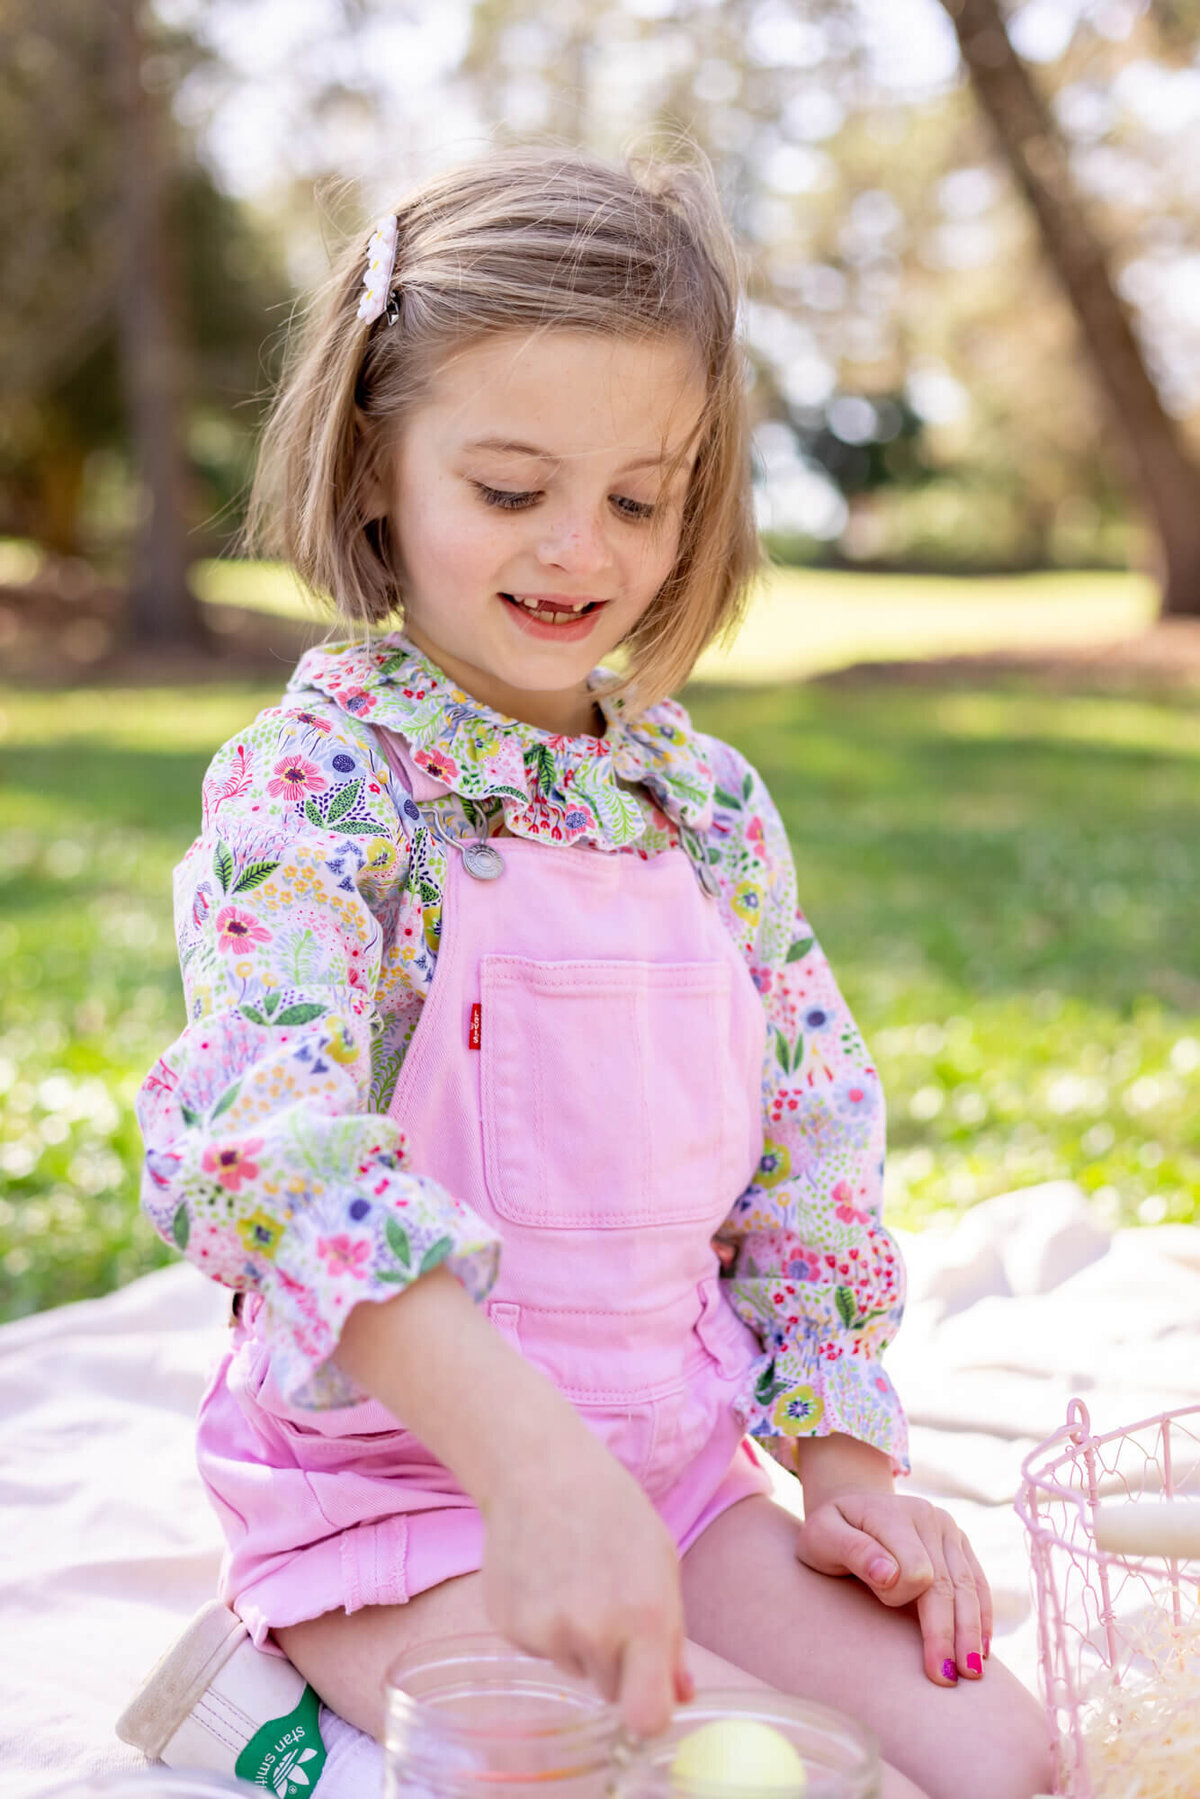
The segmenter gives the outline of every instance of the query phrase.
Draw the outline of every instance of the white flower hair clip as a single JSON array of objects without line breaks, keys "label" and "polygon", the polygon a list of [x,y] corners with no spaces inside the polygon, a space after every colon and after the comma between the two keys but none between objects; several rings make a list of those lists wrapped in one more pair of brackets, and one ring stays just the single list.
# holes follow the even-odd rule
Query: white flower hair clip
[{"label": "white flower hair clip", "polygon": [[390,309],[391,290],[398,240],[398,220],[394,214],[377,223],[367,245],[367,266],[363,278],[364,291],[358,304],[357,319],[370,324]]}]

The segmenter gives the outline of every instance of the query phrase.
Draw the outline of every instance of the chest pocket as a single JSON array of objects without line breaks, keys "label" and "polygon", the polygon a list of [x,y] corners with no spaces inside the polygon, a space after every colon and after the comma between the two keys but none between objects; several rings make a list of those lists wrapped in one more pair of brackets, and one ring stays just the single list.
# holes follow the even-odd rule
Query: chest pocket
[{"label": "chest pocket", "polygon": [[549,1228],[607,1228],[722,1219],[737,1195],[738,1145],[746,1139],[745,1070],[733,1068],[730,1044],[730,969],[726,963],[645,963],[630,961],[542,961],[486,955],[481,964],[481,1084],[485,1179],[496,1213],[516,1223]]}]

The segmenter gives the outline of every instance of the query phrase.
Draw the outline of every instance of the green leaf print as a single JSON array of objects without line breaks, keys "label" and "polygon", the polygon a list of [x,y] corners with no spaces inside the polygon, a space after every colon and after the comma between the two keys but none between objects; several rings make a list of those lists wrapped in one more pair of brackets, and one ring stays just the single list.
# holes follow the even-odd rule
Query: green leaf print
[{"label": "green leaf print", "polygon": [[199,1113],[191,1108],[185,1103],[181,1101],[180,1106],[181,1115],[186,1126],[193,1127],[200,1122]]},{"label": "green leaf print", "polygon": [[556,773],[554,759],[546,745],[539,744],[526,753],[526,760],[536,774],[539,786],[543,795],[547,795],[554,789]]},{"label": "green leaf print", "polygon": [[742,802],[740,798],[717,786],[714,790],[714,799],[718,805],[726,809],[742,810]]},{"label": "green leaf print", "polygon": [[338,822],[338,833],[344,835],[365,834],[380,835],[380,827],[375,821],[367,820],[346,819]]},{"label": "green leaf print", "polygon": [[742,788],[743,803],[749,803],[753,790],[753,776],[749,770],[744,777]]},{"label": "green leaf print", "polygon": [[419,1274],[425,1274],[445,1260],[453,1248],[453,1241],[451,1237],[445,1236],[433,1244],[425,1253],[422,1259],[418,1270]]},{"label": "green leaf print", "polygon": [[227,844],[222,840],[216,844],[213,861],[213,871],[224,893],[228,893],[234,865],[232,854]]},{"label": "green leaf print", "polygon": [[219,1098],[210,1116],[210,1122],[213,1122],[224,1113],[229,1110],[236,1100],[240,1091],[241,1081],[239,1080],[229,1086]]},{"label": "green leaf print", "polygon": [[181,1204],[177,1209],[173,1217],[171,1229],[173,1239],[181,1252],[186,1252],[190,1234],[190,1221],[186,1206]]},{"label": "green leaf print", "polygon": [[287,1026],[304,1024],[323,1016],[329,1008],[313,1001],[289,1006],[278,1013],[273,1022],[278,1025]]},{"label": "green leaf print", "polygon": [[268,1021],[255,1006],[245,1004],[238,1008],[239,1015],[251,1023],[258,1025],[265,1025]]},{"label": "green leaf print", "polygon": [[815,940],[813,936],[805,938],[795,939],[791,944],[786,955],[785,962],[790,963],[802,960],[811,950]]},{"label": "green leaf print", "polygon": [[804,1049],[803,1032],[797,1038],[793,1047],[790,1072],[797,1072],[802,1064]]},{"label": "green leaf print", "polygon": [[400,1263],[407,1269],[411,1267],[411,1252],[409,1239],[407,1234],[394,1216],[388,1215],[385,1222],[385,1232],[390,1247]]},{"label": "green leaf print", "polygon": [[789,1046],[785,1037],[781,1030],[775,1030],[776,1059],[785,1073],[789,1073],[791,1069]]},{"label": "green leaf print", "polygon": [[362,778],[360,777],[339,792],[329,806],[326,816],[326,823],[331,825],[352,810],[362,787]]},{"label": "green leaf print", "polygon": [[319,829],[324,828],[324,817],[315,801],[310,796],[306,801],[304,809],[304,815],[308,823]]},{"label": "green leaf print", "polygon": [[275,990],[267,995],[263,1003],[263,1010],[269,1018],[277,1011],[282,1001],[282,992]]},{"label": "green leaf print", "polygon": [[380,1282],[399,1285],[408,1283],[410,1277],[407,1273],[397,1270],[381,1270],[377,1272],[376,1277]]},{"label": "green leaf print", "polygon": [[841,1284],[835,1291],[835,1303],[843,1325],[848,1329],[853,1328],[857,1319],[858,1309],[852,1289]]},{"label": "green leaf print", "polygon": [[785,1390],[787,1383],[776,1378],[774,1361],[772,1361],[759,1377],[755,1387],[755,1398],[758,1404],[765,1407],[781,1392]]},{"label": "green leaf print", "polygon": [[248,863],[238,876],[232,890],[234,894],[247,892],[261,885],[275,870],[279,865],[278,861],[262,861]]}]

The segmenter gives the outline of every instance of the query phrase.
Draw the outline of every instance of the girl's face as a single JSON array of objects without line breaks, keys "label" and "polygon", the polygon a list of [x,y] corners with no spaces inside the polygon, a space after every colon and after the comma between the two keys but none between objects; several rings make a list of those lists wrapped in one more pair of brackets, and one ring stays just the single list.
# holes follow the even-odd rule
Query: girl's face
[{"label": "girl's face", "polygon": [[636,341],[558,329],[542,334],[507,333],[483,338],[447,359],[437,371],[430,398],[407,419],[393,467],[389,511],[402,549],[406,635],[474,698],[514,718],[569,735],[603,729],[585,686],[586,675],[626,636],[653,600],[674,564],[705,389],[692,351],[679,340]]}]

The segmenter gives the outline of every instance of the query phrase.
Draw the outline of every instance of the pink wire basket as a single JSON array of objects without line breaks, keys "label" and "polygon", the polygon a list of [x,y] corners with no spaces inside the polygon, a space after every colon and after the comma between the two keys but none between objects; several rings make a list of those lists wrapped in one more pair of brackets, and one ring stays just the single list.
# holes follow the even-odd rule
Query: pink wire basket
[{"label": "pink wire basket", "polygon": [[1025,1458],[1015,1508],[1028,1530],[1037,1621],[1040,1674],[1057,1774],[1054,1792],[1075,1799],[1096,1799],[1096,1770],[1088,1767],[1088,1731],[1116,1687],[1132,1688],[1153,1681],[1163,1670],[1156,1660],[1154,1644],[1166,1645],[1165,1623],[1178,1628],[1195,1622],[1200,1612],[1197,1564],[1160,1558],[1138,1559],[1096,1549],[1092,1524],[1097,1505],[1200,1495],[1200,1406],[1181,1407],[1102,1434],[1095,1434],[1083,1400],[1069,1400],[1066,1423]]}]

